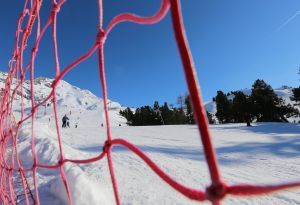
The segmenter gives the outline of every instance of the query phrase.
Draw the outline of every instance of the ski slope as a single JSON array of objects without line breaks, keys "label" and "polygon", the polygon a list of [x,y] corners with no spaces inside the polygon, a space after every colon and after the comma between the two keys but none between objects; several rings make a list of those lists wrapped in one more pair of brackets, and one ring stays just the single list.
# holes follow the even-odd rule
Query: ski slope
[{"label": "ski slope", "polygon": [[[300,140],[299,136],[300,124],[261,123],[249,128],[242,124],[216,125],[211,126],[212,139],[218,155],[222,177],[228,184],[238,184],[242,183],[261,184],[277,183],[298,180],[300,167]],[[126,120],[119,113],[120,109],[125,109],[117,102],[109,101],[108,105],[112,137],[125,139],[139,147],[166,172],[179,182],[192,188],[204,190],[210,183],[210,178],[204,156],[197,127],[192,125],[132,127],[126,126]],[[57,89],[56,95],[58,103],[57,111],[64,156],[70,159],[85,159],[97,156],[101,153],[103,144],[106,139],[106,130],[103,109],[103,100],[86,90],[82,90],[62,80]],[[117,146],[111,151],[122,204],[200,204],[197,202],[191,201],[175,191],[153,173],[151,169],[140,159],[125,148]],[[111,181],[107,164],[107,158],[97,162],[83,165],[70,163],[66,163],[64,167],[70,187],[74,205],[91,204],[96,205],[115,204]],[[57,164],[60,154],[58,144],[53,103],[50,99],[46,105],[38,108],[35,115],[34,126],[35,147],[39,163],[50,165]],[[59,170],[38,168],[37,181],[41,205],[60,205],[69,204],[65,189],[62,183]],[[300,190],[289,190],[271,195],[252,198],[237,198],[227,197],[222,204],[234,205],[238,204],[271,205],[300,204]],[[33,163],[31,145],[31,118],[23,123],[17,141],[17,148],[24,168],[31,168]],[[35,91],[35,103],[41,102],[50,93],[52,80],[47,78],[39,78],[34,81]],[[28,80],[24,84],[24,102],[25,116],[31,113],[30,86]],[[13,108],[16,121],[20,120],[21,96],[18,92],[14,100]],[[70,128],[62,129],[61,119],[66,113],[70,120]],[[283,88],[280,95],[288,100],[290,93],[290,88]],[[2,86],[7,76],[5,73],[0,73],[0,86]],[[212,101],[206,109],[215,110],[215,105]],[[29,182],[33,188],[32,175],[28,174]],[[16,80],[12,86],[16,86]]]},{"label": "ski slope", "polygon": [[[260,184],[277,183],[291,181],[299,179],[300,161],[299,157],[300,151],[299,124],[262,123],[249,128],[242,124],[216,125],[211,126],[214,145],[218,154],[223,179],[230,184],[245,183]],[[197,127],[185,125],[177,126],[161,126],[129,127],[122,123],[123,118],[118,115],[114,109],[110,113],[113,138],[120,138],[125,139],[135,144],[140,148],[165,171],[181,183],[192,188],[204,189],[210,184],[208,172],[199,138]],[[120,195],[122,204],[199,204],[184,197],[172,189],[150,170],[143,161],[125,148],[116,146],[112,153],[116,177],[118,182]],[[97,156],[102,150],[102,145],[106,138],[106,128],[101,126],[103,119],[101,111],[81,110],[73,110],[70,116],[71,128],[61,129],[64,156],[73,159],[84,159]],[[74,204],[115,204],[111,182],[106,159],[94,163],[83,165],[68,163],[64,166],[71,189]],[[59,158],[59,151],[54,122],[51,118],[51,113],[36,119],[35,124],[35,130],[36,148],[39,162],[45,164],[55,164]],[[38,169],[39,192],[42,204],[68,204],[67,196],[59,176],[59,170]],[[271,195],[252,198],[235,198],[227,197],[222,204],[248,204],[267,204],[271,205],[300,204],[300,190],[289,190]],[[21,154],[24,167],[32,166],[30,143],[31,137],[29,122],[21,128],[18,150]],[[78,128],[74,128],[74,123],[78,117]],[[59,115],[61,118],[66,111],[60,110]]]}]

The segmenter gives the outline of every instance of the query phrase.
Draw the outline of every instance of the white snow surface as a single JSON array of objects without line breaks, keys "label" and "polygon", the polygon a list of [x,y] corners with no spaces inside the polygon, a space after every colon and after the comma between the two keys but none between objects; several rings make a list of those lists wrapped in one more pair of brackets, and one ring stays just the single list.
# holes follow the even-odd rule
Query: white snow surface
[{"label": "white snow surface", "polygon": [[[261,123],[249,128],[242,124],[216,125],[211,126],[212,139],[216,150],[222,177],[229,184],[239,184],[248,183],[261,185],[299,180],[300,158],[300,140],[299,135],[300,125],[296,124],[274,123]],[[196,126],[183,125],[179,126],[156,126],[134,127],[112,125],[112,137],[125,139],[135,144],[141,149],[166,172],[180,183],[196,189],[204,189],[209,185],[210,179],[199,136]],[[122,204],[200,204],[186,198],[174,190],[157,176],[140,158],[121,146],[115,146],[112,152],[113,161]],[[85,165],[66,163],[64,167],[70,188],[74,204],[115,204],[109,171],[106,158],[100,161]],[[74,111],[70,117],[72,123],[72,117],[80,115],[78,128],[73,127],[61,130],[64,157],[75,159],[85,159],[99,155],[106,138],[106,129],[100,126],[101,121],[100,112],[86,110],[79,112]],[[39,162],[45,164],[55,164],[59,158],[59,149],[53,120],[48,123],[47,118],[42,117],[35,120],[35,146]],[[38,169],[38,181],[41,204],[68,204],[67,195],[59,174],[59,170]],[[256,205],[263,204],[300,204],[300,191],[295,189],[264,196],[247,198],[237,198],[229,196],[224,200],[223,204],[252,204]],[[31,137],[30,126],[29,122],[22,127],[18,144],[18,149],[25,167],[30,167],[32,163],[31,147],[30,143]],[[210,204],[206,202],[202,204]]]},{"label": "white snow surface", "polygon": [[[264,185],[299,180],[300,162],[299,158],[300,152],[299,124],[273,123],[260,123],[248,128],[244,124],[210,125],[213,143],[217,153],[222,178],[229,184],[242,184],[247,183]],[[168,174],[179,182],[191,188],[204,190],[210,183],[210,178],[203,151],[197,127],[192,125],[131,127],[126,125],[126,120],[118,114],[119,109],[123,109],[119,103],[112,102],[109,107],[109,113],[112,137],[125,139],[139,147]],[[64,157],[70,159],[86,159],[98,156],[106,139],[106,128],[101,100],[88,91],[84,91],[63,81],[58,88],[58,119]],[[199,202],[191,201],[174,190],[157,176],[140,158],[122,146],[114,146],[112,152],[113,163],[122,205],[141,204],[199,204]],[[106,158],[96,162],[87,164],[65,163],[63,167],[69,184],[73,203],[77,205],[82,204],[94,205],[107,204],[115,204],[112,185]],[[38,109],[34,122],[34,131],[35,147],[38,163],[50,165],[56,165],[61,155],[59,148],[53,106]],[[66,191],[61,178],[59,169],[53,169],[37,168],[37,181],[41,205],[60,205],[69,204]],[[231,205],[241,204],[250,205],[292,205],[300,204],[300,189],[294,189],[258,197],[244,198],[228,196],[224,199],[222,204]],[[17,141],[17,148],[24,168],[31,168],[33,162],[31,144],[31,119],[22,124]],[[36,81],[36,101],[41,101],[50,91],[51,79],[40,78],[40,82]],[[70,128],[61,129],[61,119],[66,113],[70,120]],[[15,111],[16,119],[20,117],[18,104],[16,103]],[[30,109],[30,98],[26,99],[25,108]],[[28,174],[29,182],[33,188],[32,175]],[[283,95],[289,92],[283,90]],[[208,201],[202,204],[210,204]]]}]

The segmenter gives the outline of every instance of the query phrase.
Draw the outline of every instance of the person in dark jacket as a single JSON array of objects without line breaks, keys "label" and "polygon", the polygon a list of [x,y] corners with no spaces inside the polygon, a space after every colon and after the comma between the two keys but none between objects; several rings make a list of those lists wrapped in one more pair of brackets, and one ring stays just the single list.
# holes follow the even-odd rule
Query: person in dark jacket
[{"label": "person in dark jacket", "polygon": [[67,121],[68,123],[69,119],[65,114],[63,118],[62,117],[62,121],[63,125],[62,123],[62,128],[65,128],[67,125]]},{"label": "person in dark jacket", "polygon": [[247,126],[248,127],[252,127],[251,123],[250,125],[251,121],[251,115],[248,113],[245,114],[245,119]]}]

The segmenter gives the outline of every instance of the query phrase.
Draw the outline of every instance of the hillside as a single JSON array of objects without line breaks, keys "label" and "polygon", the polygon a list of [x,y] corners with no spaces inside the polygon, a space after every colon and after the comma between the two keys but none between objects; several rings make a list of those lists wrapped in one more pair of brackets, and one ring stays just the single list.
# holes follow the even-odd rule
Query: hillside
[{"label": "hillside", "polygon": [[[210,127],[213,141],[220,163],[222,176],[228,184],[246,183],[257,184],[264,184],[285,182],[297,179],[300,166],[298,145],[299,125],[282,123],[259,123],[248,129],[244,124],[214,125]],[[151,126],[132,127],[118,125],[125,125],[126,120],[118,114],[122,108],[119,103],[110,101],[109,112],[112,135],[113,139],[119,138],[127,140],[136,145],[161,167],[166,172],[180,183],[193,188],[204,190],[210,182],[197,127],[193,125]],[[102,151],[102,146],[106,140],[106,132],[102,106],[103,101],[90,92],[71,85],[62,80],[57,90],[59,127],[61,126],[61,117],[66,113],[70,119],[70,128],[60,129],[63,154],[67,159],[86,159],[98,156]],[[200,204],[184,197],[171,188],[152,172],[142,160],[123,147],[115,146],[112,151],[112,156],[122,204]],[[70,188],[74,205],[88,204],[103,205],[115,204],[106,158],[94,163],[84,164],[66,163],[64,167]],[[49,106],[41,107],[36,114],[34,126],[35,146],[38,162],[47,165],[57,164],[60,154],[52,104],[49,101]],[[50,205],[65,205],[69,204],[64,186],[58,170],[54,169],[43,169],[39,168],[37,172],[37,180],[41,204]],[[231,205],[236,204],[256,205],[263,204],[269,205],[278,204],[299,204],[299,194],[296,189],[256,198],[237,198],[227,197],[223,204]],[[33,163],[31,121],[27,120],[22,124],[17,141],[18,152],[24,168],[30,169]],[[42,101],[50,91],[52,79],[39,78],[34,81],[36,102]],[[29,84],[27,80],[24,85],[25,95],[25,107],[28,113],[30,110],[30,101]],[[290,87],[275,90],[277,94],[287,99],[291,93]],[[20,114],[20,106],[17,102],[14,108],[16,117]],[[20,189],[16,191],[16,195],[20,194],[19,205],[24,204]],[[206,104],[208,109],[213,110],[215,106],[213,102]],[[28,173],[30,186],[33,187],[32,175]],[[5,74],[1,74],[0,82],[3,87]],[[19,93],[15,99],[20,100]]]},{"label": "hillside", "polygon": [[[94,111],[104,117],[103,110],[103,100],[87,90],[83,90],[77,87],[72,85],[65,81],[61,80],[57,88],[56,93],[58,108],[59,118],[65,114],[69,115],[73,113],[77,113],[78,115],[84,111]],[[43,77],[39,77],[34,80],[34,95],[35,103],[39,103],[48,96],[52,89],[51,85],[53,81],[53,79]],[[119,110],[122,109],[120,103],[108,100],[108,106],[111,119],[114,123],[111,124],[119,124],[126,125],[126,119],[119,115]],[[39,107],[36,114],[37,118],[44,117],[48,119],[54,118],[53,107],[53,101],[49,100],[45,105]],[[31,111],[31,104],[30,81],[26,80],[23,85],[24,105],[25,114],[29,114]],[[21,108],[21,92],[19,91],[14,99],[13,108],[16,117],[18,120]],[[7,75],[8,74],[4,72],[0,72],[0,87],[4,86]],[[14,89],[17,83],[15,79],[14,79],[12,85]],[[73,125],[76,122],[72,121]]]}]

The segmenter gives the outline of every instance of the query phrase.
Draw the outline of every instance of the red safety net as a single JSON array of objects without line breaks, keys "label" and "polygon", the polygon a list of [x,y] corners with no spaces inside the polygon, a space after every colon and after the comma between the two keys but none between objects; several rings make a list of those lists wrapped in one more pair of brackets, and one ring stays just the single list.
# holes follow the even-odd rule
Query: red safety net
[{"label": "red safety net", "polygon": [[[40,9],[42,5],[42,0],[25,0],[22,12],[18,20],[15,39],[15,48],[9,64],[9,73],[1,93],[1,101],[0,132],[1,136],[0,163],[0,195],[2,204],[18,204],[18,197],[22,197],[26,204],[40,204],[36,175],[38,168],[53,169],[59,169],[61,178],[68,195],[69,203],[72,204],[72,199],[68,183],[63,166],[66,163],[86,164],[107,158],[116,204],[121,204],[111,154],[112,146],[119,145],[126,147],[141,158],[159,177],[176,190],[190,199],[200,201],[211,201],[213,205],[218,205],[225,196],[230,195],[242,196],[259,195],[281,190],[300,186],[300,182],[277,185],[266,185],[262,186],[242,184],[229,186],[221,179],[215,152],[212,145],[206,114],[201,98],[199,86],[187,40],[185,35],[179,0],[162,0],[161,7],[153,16],[144,17],[128,13],[121,14],[112,19],[107,28],[103,30],[103,11],[102,0],[98,0],[99,17],[99,27],[95,42],[88,52],[84,54],[62,69],[60,67],[57,49],[56,32],[56,21],[58,13],[65,2],[64,0],[57,1],[53,0],[51,13],[45,25],[41,26],[40,19]],[[173,28],[181,58],[195,117],[199,130],[211,178],[211,185],[204,190],[192,189],[177,182],[161,169],[136,146],[125,140],[112,138],[108,115],[106,82],[104,66],[104,44],[111,30],[121,22],[132,22],[140,24],[153,24],[163,19],[170,9]],[[105,114],[107,139],[99,156],[83,160],[66,159],[63,151],[57,113],[56,89],[60,80],[77,65],[88,58],[98,50],[98,63],[103,96]],[[42,164],[38,162],[35,148],[34,123],[34,117],[38,107],[42,106],[48,99],[53,99],[54,112],[60,155],[59,161],[54,165]],[[55,65],[55,79],[52,84],[52,89],[48,96],[41,102],[35,104],[34,95],[34,68],[36,56],[41,39],[50,26],[52,26],[52,38],[54,47]],[[20,128],[24,122],[31,119],[31,147],[33,159],[32,167],[25,169],[22,165],[17,148],[17,141]],[[23,102],[23,86],[25,74],[29,69],[30,75],[30,92],[32,107],[31,113],[25,116],[23,103],[21,106],[21,120],[17,122],[13,118],[12,105],[15,96],[19,91]],[[25,67],[23,64],[23,53],[26,48],[28,39],[32,32],[34,25],[36,25],[36,35],[29,62]],[[12,79],[17,79],[17,85],[12,89]],[[29,182],[29,174],[32,178],[33,188]]]}]

